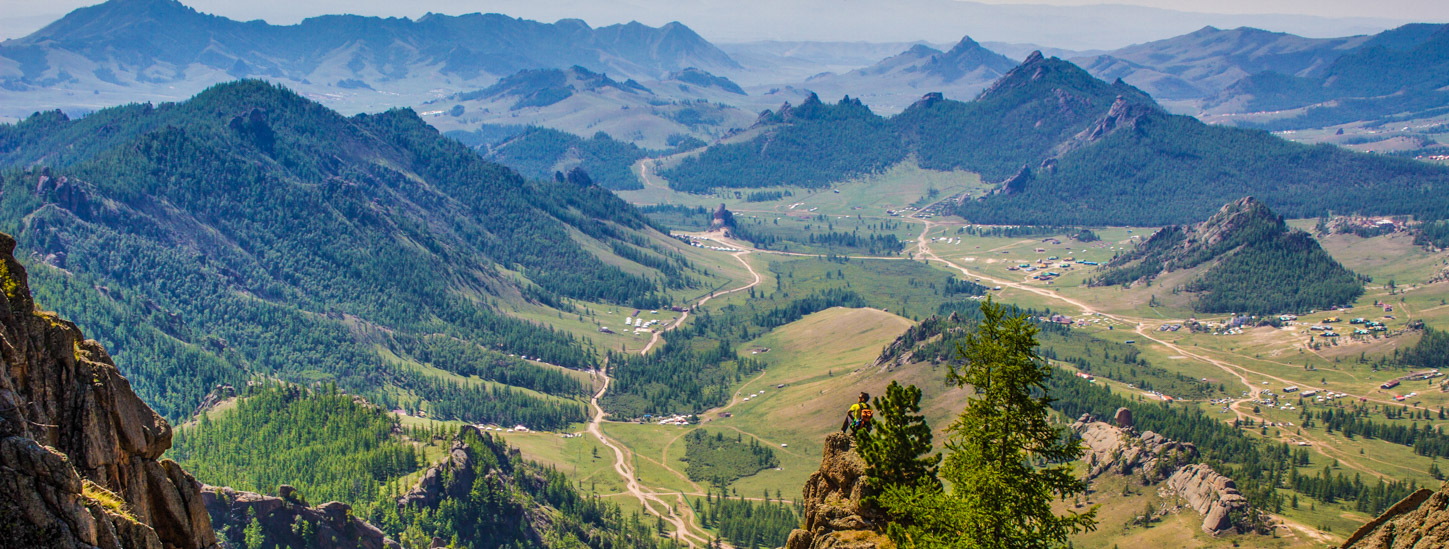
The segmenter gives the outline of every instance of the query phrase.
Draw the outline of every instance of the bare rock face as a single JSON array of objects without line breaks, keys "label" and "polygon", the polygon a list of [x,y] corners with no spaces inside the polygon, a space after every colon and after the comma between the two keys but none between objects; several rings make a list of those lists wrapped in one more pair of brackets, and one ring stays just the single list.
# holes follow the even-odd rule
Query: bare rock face
[{"label": "bare rock face", "polygon": [[1218,473],[1206,464],[1195,464],[1180,469],[1167,480],[1168,488],[1184,498],[1190,507],[1204,515],[1202,529],[1211,534],[1246,531],[1245,524],[1249,510],[1247,500],[1238,491],[1233,480]]},{"label": "bare rock face", "polygon": [[[294,490],[287,493],[292,497],[276,497],[234,490],[229,487],[203,487],[202,495],[207,509],[214,518],[217,528],[238,533],[242,532],[254,518],[266,533],[267,538],[280,546],[301,547],[314,547],[320,549],[400,549],[400,545],[370,524],[352,516],[350,506],[336,501],[325,503],[317,507],[308,507]],[[231,539],[231,543],[238,544],[242,539]]]},{"label": "bare rock face", "polygon": [[53,547],[135,547],[179,549],[216,547],[217,543],[200,496],[200,484],[173,462],[158,459],[171,445],[172,427],[137,397],[100,344],[85,339],[75,324],[34,309],[25,272],[13,256],[15,241],[9,235],[0,235],[0,396],[0,495],[0,539],[19,540],[18,546]]},{"label": "bare rock face", "polygon": [[1410,495],[1386,511],[1379,517],[1361,527],[1342,545],[1342,549],[1425,549],[1449,547],[1449,482],[1436,492],[1423,488]]},{"label": "bare rock face", "polygon": [[[1180,468],[1196,459],[1198,452],[1194,445],[1171,440],[1150,431],[1139,434],[1130,427],[1117,427],[1084,415],[1071,428],[1081,437],[1086,450],[1084,459],[1088,466],[1087,478],[1092,479],[1108,472],[1124,475],[1139,474],[1150,483],[1157,483],[1167,478]],[[1116,422],[1131,424],[1131,412],[1124,409],[1118,411]]]},{"label": "bare rock face", "polygon": [[1134,424],[1131,411],[1125,407],[1121,407],[1114,413],[1114,423],[1119,427],[1125,429],[1130,429],[1134,427]]},{"label": "bare rock face", "polygon": [[833,433],[827,436],[820,469],[811,476],[803,488],[804,528],[791,531],[785,549],[875,549],[886,542],[879,523],[882,518],[876,510],[862,504],[865,488],[865,465],[852,449],[850,437],[840,433]]}]

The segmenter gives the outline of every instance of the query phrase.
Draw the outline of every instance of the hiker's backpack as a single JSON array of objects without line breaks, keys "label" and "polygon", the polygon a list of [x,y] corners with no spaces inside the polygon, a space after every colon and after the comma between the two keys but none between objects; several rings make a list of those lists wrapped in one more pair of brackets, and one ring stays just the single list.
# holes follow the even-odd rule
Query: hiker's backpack
[{"label": "hiker's backpack", "polygon": [[873,416],[873,411],[869,408],[864,408],[860,413],[860,423],[865,424],[870,422]]}]

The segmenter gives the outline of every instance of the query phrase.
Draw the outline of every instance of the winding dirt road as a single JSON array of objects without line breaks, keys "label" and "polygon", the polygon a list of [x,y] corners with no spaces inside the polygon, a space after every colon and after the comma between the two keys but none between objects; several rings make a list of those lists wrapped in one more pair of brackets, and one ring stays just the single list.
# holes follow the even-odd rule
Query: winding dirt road
[{"label": "winding dirt road", "polygon": [[[642,485],[637,473],[629,463],[628,453],[602,431],[601,425],[606,415],[598,401],[605,395],[611,383],[607,363],[598,373],[602,378],[602,384],[590,401],[593,416],[586,430],[613,452],[615,457],[614,471],[626,481],[626,492],[637,499],[647,512],[662,518],[673,526],[676,539],[692,547],[709,544],[712,536],[697,526],[693,511],[682,493],[674,492],[661,492]],[[760,284],[764,279],[743,256],[751,252],[741,247],[742,251],[731,253],[745,267],[754,280],[742,286],[721,292],[715,292],[700,299],[693,307],[699,307],[716,297],[747,290]],[[661,341],[663,333],[678,328],[687,319],[689,312],[685,311],[673,322],[654,333],[649,343],[639,352],[645,355]],[[662,498],[673,495],[676,501],[671,504]]]}]

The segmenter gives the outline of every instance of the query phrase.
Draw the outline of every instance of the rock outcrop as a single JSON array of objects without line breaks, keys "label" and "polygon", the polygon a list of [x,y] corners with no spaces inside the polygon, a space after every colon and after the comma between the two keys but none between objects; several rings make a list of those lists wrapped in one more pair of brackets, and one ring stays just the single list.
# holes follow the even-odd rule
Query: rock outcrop
[{"label": "rock outcrop", "polygon": [[736,226],[736,223],[732,213],[726,207],[722,202],[713,214],[711,222],[707,231],[724,231],[728,237]]},{"label": "rock outcrop", "polygon": [[1342,549],[1424,549],[1449,547],[1449,483],[1445,483],[1438,492],[1426,489],[1420,489],[1384,512],[1381,516],[1361,527],[1342,545]]},{"label": "rock outcrop", "polygon": [[[1088,467],[1087,478],[1092,479],[1108,472],[1124,475],[1138,474],[1149,483],[1159,483],[1180,468],[1196,459],[1198,452],[1194,445],[1171,440],[1150,431],[1139,434],[1130,427],[1124,428],[1093,420],[1090,416],[1084,416],[1071,426],[1081,438],[1086,450],[1084,460]],[[1118,423],[1131,424],[1130,412],[1124,409],[1117,412]]]},{"label": "rock outcrop", "polygon": [[14,258],[15,240],[0,234],[0,360],[0,495],[0,538],[19,547],[77,547],[182,549],[215,547],[217,542],[201,497],[199,484],[173,461],[160,458],[171,445],[171,426],[138,398],[99,343],[85,339],[77,326],[52,314],[35,310],[23,268]]},{"label": "rock outcrop", "polygon": [[1090,415],[1084,415],[1070,427],[1081,437],[1086,450],[1085,461],[1088,467],[1087,478],[1092,479],[1109,472],[1121,475],[1137,475],[1148,484],[1165,483],[1166,492],[1184,499],[1188,506],[1204,516],[1201,529],[1213,535],[1246,531],[1252,511],[1232,480],[1218,473],[1206,464],[1193,464],[1199,455],[1195,445],[1174,441],[1150,431],[1139,433],[1133,428],[1130,410],[1123,408],[1116,412],[1114,420],[1120,427],[1096,420]]},{"label": "rock outcrop", "polygon": [[[435,507],[446,497],[462,498],[466,496],[473,485],[477,475],[477,470],[472,457],[467,450],[461,434],[450,448],[448,458],[425,471],[417,485],[397,500],[399,506],[419,505],[426,507]],[[465,426],[462,431],[466,434],[470,430],[475,434],[482,434],[473,426]]]},{"label": "rock outcrop", "polygon": [[791,531],[785,549],[875,549],[886,541],[879,523],[882,518],[877,510],[861,501],[867,495],[865,483],[865,465],[852,449],[850,437],[839,433],[833,433],[827,436],[820,469],[811,475],[803,490],[804,528]]},{"label": "rock outcrop", "polygon": [[1218,473],[1206,464],[1193,464],[1179,470],[1168,478],[1166,485],[1173,492],[1184,498],[1189,506],[1203,515],[1202,529],[1211,534],[1245,531],[1249,510],[1247,500],[1239,493],[1233,480]]},{"label": "rock outcrop", "polygon": [[319,549],[400,549],[400,545],[370,524],[352,516],[350,505],[334,501],[315,507],[308,507],[295,492],[278,488],[282,498],[234,490],[228,487],[203,487],[202,495],[207,510],[214,519],[217,530],[233,532],[235,539],[226,540],[236,546],[243,544],[242,531],[255,519],[265,533],[267,538],[281,547],[313,547]]}]

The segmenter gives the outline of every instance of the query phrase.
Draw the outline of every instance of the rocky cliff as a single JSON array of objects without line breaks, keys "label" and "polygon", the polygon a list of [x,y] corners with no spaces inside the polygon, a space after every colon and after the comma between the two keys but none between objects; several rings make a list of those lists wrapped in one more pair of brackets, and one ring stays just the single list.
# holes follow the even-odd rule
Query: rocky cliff
[{"label": "rocky cliff", "polygon": [[1237,489],[1233,480],[1216,472],[1213,468],[1205,464],[1193,464],[1178,470],[1167,479],[1166,486],[1174,493],[1184,498],[1189,506],[1203,515],[1202,530],[1212,534],[1246,531],[1250,510],[1246,499]]},{"label": "rocky cliff", "polygon": [[199,484],[173,461],[159,458],[171,446],[171,426],[138,398],[99,343],[85,339],[77,326],[52,314],[35,310],[24,270],[14,257],[15,240],[0,234],[0,358],[0,495],[0,538],[19,547],[77,547],[182,549],[216,547],[217,542],[201,497]]},{"label": "rocky cliff", "polygon": [[229,531],[235,534],[227,541],[240,548],[244,542],[243,531],[254,518],[264,531],[267,539],[282,547],[307,547],[319,549],[400,549],[400,545],[370,524],[352,516],[351,505],[334,501],[310,508],[290,486],[279,487],[279,497],[239,491],[224,487],[204,487],[202,493],[206,508],[213,518],[218,531]]},{"label": "rocky cliff", "polygon": [[1424,549],[1449,547],[1449,484],[1445,484],[1438,492],[1425,489],[1418,490],[1386,511],[1379,517],[1360,528],[1342,545],[1342,549]]},{"label": "rocky cliff", "polygon": [[889,543],[882,533],[881,517],[876,510],[862,503],[865,487],[864,463],[852,449],[850,437],[839,433],[833,433],[827,436],[820,469],[811,475],[803,489],[803,528],[792,531],[787,542],[786,549],[875,549]]},{"label": "rocky cliff", "polygon": [[[1139,474],[1147,483],[1158,483],[1180,468],[1196,459],[1198,452],[1194,445],[1171,440],[1150,431],[1139,434],[1130,426],[1130,412],[1127,412],[1126,421],[1118,420],[1120,427],[1105,422],[1093,421],[1087,415],[1072,425],[1073,430],[1081,437],[1086,450],[1084,460],[1088,467],[1087,479],[1092,479],[1109,472],[1121,475]],[[1123,417],[1125,410],[1119,411],[1118,418]]]},{"label": "rocky cliff", "polygon": [[1207,464],[1192,464],[1199,454],[1193,444],[1177,442],[1150,431],[1138,433],[1133,426],[1130,411],[1121,408],[1113,419],[1116,425],[1096,420],[1088,414],[1083,416],[1070,427],[1081,437],[1086,450],[1085,460],[1088,466],[1088,479],[1110,472],[1121,475],[1137,475],[1147,484],[1162,484],[1169,494],[1182,498],[1188,506],[1204,516],[1201,529],[1211,534],[1242,533],[1249,528],[1252,511],[1232,480],[1218,473]]}]

